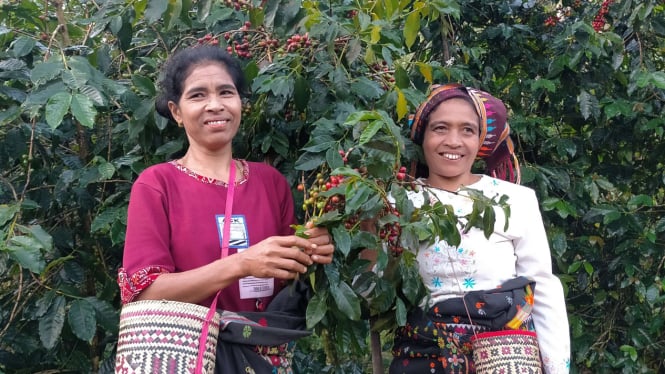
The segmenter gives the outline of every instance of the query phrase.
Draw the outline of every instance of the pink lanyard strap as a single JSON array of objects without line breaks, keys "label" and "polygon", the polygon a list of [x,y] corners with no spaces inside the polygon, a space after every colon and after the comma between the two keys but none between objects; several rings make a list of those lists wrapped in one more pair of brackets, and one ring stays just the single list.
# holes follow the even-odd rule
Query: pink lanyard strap
[{"label": "pink lanyard strap", "polygon": [[221,259],[228,256],[230,229],[230,224],[232,220],[232,210],[235,188],[235,163],[232,158],[229,175],[225,210],[223,230],[222,247],[222,252]]},{"label": "pink lanyard strap", "polygon": [[[231,159],[229,174],[224,217],[222,244],[222,253],[221,258],[227,257],[228,255],[230,235],[230,226],[232,218],[232,210],[235,188],[235,161]],[[199,340],[199,344],[197,362],[195,370],[197,374],[203,372],[203,357],[206,350],[206,344],[208,335],[209,325],[213,318],[216,312],[216,306],[221,290],[218,290],[212,302],[209,310],[206,316]]]}]

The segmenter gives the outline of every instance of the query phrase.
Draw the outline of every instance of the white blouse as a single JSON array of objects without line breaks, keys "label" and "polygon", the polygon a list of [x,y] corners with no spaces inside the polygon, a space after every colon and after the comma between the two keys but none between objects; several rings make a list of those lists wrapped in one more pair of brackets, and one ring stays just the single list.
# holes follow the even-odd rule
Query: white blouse
[{"label": "white blouse", "polygon": [[[504,232],[505,216],[502,209],[495,208],[496,218],[494,232],[488,240],[480,229],[474,228],[464,235],[460,229],[461,241],[459,246],[451,246],[444,240],[438,240],[432,245],[422,245],[417,254],[421,277],[431,294],[430,306],[445,299],[461,296],[468,291],[493,289],[508,279],[518,276],[530,277],[536,281],[533,318],[537,334],[545,371],[549,374],[570,372],[570,335],[562,283],[552,272],[551,254],[536,194],[532,189],[483,175],[479,181],[467,187],[471,189],[482,191],[485,196],[492,198],[507,195],[510,207],[509,226]],[[462,188],[457,194],[423,185],[416,191],[409,191],[408,197],[418,209],[424,202],[423,189],[427,190],[432,203],[438,199],[445,205],[452,205],[457,216],[461,217],[471,212],[473,203]]]}]

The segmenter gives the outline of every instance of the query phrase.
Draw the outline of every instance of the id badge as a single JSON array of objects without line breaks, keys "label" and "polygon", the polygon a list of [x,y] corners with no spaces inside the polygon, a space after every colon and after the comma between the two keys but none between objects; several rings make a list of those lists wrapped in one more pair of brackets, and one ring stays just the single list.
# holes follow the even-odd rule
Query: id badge
[{"label": "id badge", "polygon": [[[251,276],[239,279],[239,293],[241,299],[253,299],[272,296],[274,293],[274,278],[259,278]],[[249,248],[249,243],[246,219],[244,215],[232,215],[231,219],[229,245],[230,248],[236,248],[239,253]],[[216,218],[220,242],[220,249],[223,242],[223,235],[224,215],[217,215]]]}]

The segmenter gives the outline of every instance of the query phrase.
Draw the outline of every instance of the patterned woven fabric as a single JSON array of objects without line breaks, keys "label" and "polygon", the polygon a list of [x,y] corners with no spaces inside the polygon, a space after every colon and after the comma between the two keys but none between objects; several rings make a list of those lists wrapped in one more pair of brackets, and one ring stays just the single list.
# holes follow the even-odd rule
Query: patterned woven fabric
[{"label": "patterned woven fabric", "polygon": [[515,374],[519,373],[542,374],[542,366],[536,333],[531,331],[513,330],[504,330],[502,331],[496,331],[480,333],[471,339],[473,350],[473,356],[477,374],[501,373],[502,374]]},{"label": "patterned woven fabric", "polygon": [[[171,374],[194,373],[199,349],[199,340],[209,308],[189,303],[161,300],[147,300],[125,304],[121,310],[115,369],[115,373],[128,374],[165,373]],[[214,319],[210,321],[203,364],[203,373],[214,373],[216,348],[220,325],[220,314],[215,312]]]}]

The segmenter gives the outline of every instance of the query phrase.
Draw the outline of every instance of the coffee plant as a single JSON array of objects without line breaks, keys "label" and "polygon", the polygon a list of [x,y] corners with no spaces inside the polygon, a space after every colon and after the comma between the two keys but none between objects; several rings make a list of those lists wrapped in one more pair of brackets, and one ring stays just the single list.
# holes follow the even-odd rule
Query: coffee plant
[{"label": "coffee plant", "polygon": [[[535,189],[540,199],[552,250],[554,270],[565,286],[573,347],[572,372],[652,373],[665,371],[665,290],[665,166],[661,155],[665,153],[665,61],[665,3],[655,0],[471,1],[443,0],[404,1],[192,0],[111,0],[71,2],[22,0],[0,0],[0,372],[112,372],[120,299],[115,279],[121,259],[129,188],[145,167],[175,157],[187,147],[183,131],[154,113],[155,86],[162,63],[177,48],[198,44],[217,45],[238,57],[252,86],[252,96],[244,103],[243,124],[233,146],[236,157],[269,162],[291,181],[302,223],[311,218],[330,229],[338,246],[333,265],[313,268],[307,276],[316,291],[306,313],[314,336],[299,341],[296,362],[299,372],[361,373],[380,370],[382,360],[388,360],[392,328],[402,323],[407,310],[425,296],[409,248],[438,235],[454,241],[457,221],[444,205],[434,204],[416,210],[405,197],[411,186],[410,164],[421,155],[408,139],[407,115],[415,110],[432,83],[462,82],[491,92],[506,102],[525,184]],[[476,197],[478,218],[506,203]],[[364,256],[366,249],[380,249],[373,272]],[[491,224],[475,218],[471,224],[491,231]],[[437,221],[435,233],[423,223]]]}]

